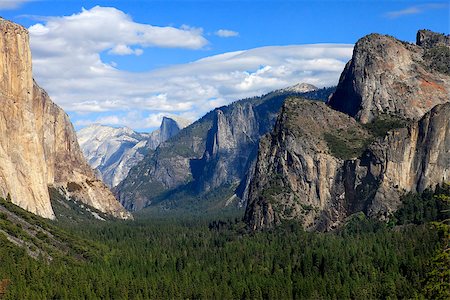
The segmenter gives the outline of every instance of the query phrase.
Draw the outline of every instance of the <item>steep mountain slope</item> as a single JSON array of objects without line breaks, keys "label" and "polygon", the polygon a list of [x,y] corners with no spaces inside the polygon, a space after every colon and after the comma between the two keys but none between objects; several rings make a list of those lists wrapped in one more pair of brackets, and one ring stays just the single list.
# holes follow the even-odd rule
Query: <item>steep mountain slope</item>
[{"label": "steep mountain slope", "polygon": [[[151,204],[156,204],[163,200],[167,204],[169,200],[184,197],[187,193],[191,197],[197,197],[206,193],[212,193],[222,188],[221,197],[231,196],[235,192],[241,196],[245,187],[245,180],[255,160],[259,138],[271,129],[275,121],[279,109],[288,95],[298,95],[298,93],[276,91],[263,96],[241,100],[227,106],[218,108],[207,114],[199,120],[181,131],[177,136],[161,144],[154,152],[146,156],[144,160],[131,170],[128,176],[115,190],[121,202],[129,210],[139,210]],[[306,97],[311,97],[326,100],[334,89],[322,89],[300,94]]]},{"label": "steep mountain slope", "polygon": [[84,155],[92,168],[98,171],[101,178],[109,187],[115,187],[127,176],[130,169],[143,159],[149,150],[154,150],[162,142],[177,134],[180,130],[188,125],[190,122],[181,118],[169,117],[163,117],[160,128],[150,133],[138,133],[127,127],[121,127],[117,128],[96,124],[83,128],[77,132],[79,142]]},{"label": "steep mountain slope", "polygon": [[77,133],[79,143],[84,155],[93,169],[97,170],[104,183],[111,187],[116,185],[126,177],[130,168],[143,158],[147,150],[147,140],[150,135],[138,133],[129,128],[123,127],[117,128],[96,124],[80,129]]},{"label": "steep mountain slope", "polygon": [[[364,127],[347,115],[333,110],[323,104],[299,99],[289,99],[285,104],[272,134],[261,139],[255,173],[251,180],[248,203],[245,219],[252,229],[271,228],[284,219],[294,219],[300,221],[306,229],[327,230],[338,227],[350,214],[362,211],[369,216],[385,219],[400,205],[400,197],[405,192],[420,192],[450,179],[450,117],[450,103],[437,106],[419,121],[411,124],[404,128],[394,129],[383,138],[377,139],[364,151],[367,146],[375,137]],[[353,147],[343,151],[347,147]]]},{"label": "steep mountain slope", "polygon": [[47,218],[55,218],[51,205],[47,186],[53,186],[68,195],[77,198],[103,212],[108,213],[120,218],[128,218],[132,216],[122,207],[103,183],[96,179],[93,172],[84,159],[78,144],[74,129],[64,111],[52,102],[48,96],[32,79],[31,64],[31,56],[28,40],[28,32],[23,27],[0,18],[0,46],[2,50],[0,54],[0,94],[3,104],[0,108],[0,135],[2,139],[0,143],[0,191],[2,196],[10,195],[12,202],[29,211]]},{"label": "steep mountain slope", "polygon": [[0,193],[4,198],[9,193],[16,204],[50,219],[54,217],[48,197],[44,152],[38,136],[34,134],[36,123],[33,113],[33,82],[31,74],[31,54],[28,47],[29,41],[27,31],[23,28],[0,18],[0,27],[1,31],[0,38],[0,95],[2,102],[0,110],[0,134],[1,138],[0,155]]},{"label": "steep mountain slope", "polygon": [[[356,43],[352,58],[347,64],[340,78],[339,84],[328,104],[335,109],[353,116],[362,123],[369,123],[381,115],[394,115],[398,117],[417,120],[437,104],[441,104],[449,101],[450,83],[450,73],[437,72],[433,62],[437,62],[442,58],[448,58],[441,63],[449,67],[450,61],[449,50],[440,39],[434,37],[438,34],[429,31],[419,31],[417,45],[406,43],[389,36],[372,34],[362,38]],[[443,46],[443,50],[430,56],[430,48],[432,53]],[[441,35],[441,39],[448,42],[448,38]]]},{"label": "steep mountain slope", "polygon": [[[405,44],[388,36],[370,35],[358,41],[352,60],[343,72],[339,85],[329,103],[330,107],[293,98],[285,103],[273,132],[261,140],[255,172],[250,182],[245,220],[252,229],[271,228],[286,218],[298,220],[306,229],[327,230],[337,227],[350,215],[357,212],[363,212],[369,216],[387,220],[400,204],[400,198],[406,192],[420,192],[450,179],[450,106],[448,94],[448,77],[441,72],[420,66],[411,67],[409,58],[423,52],[417,46]],[[429,80],[439,80],[439,85],[427,86],[417,82],[425,77]],[[401,78],[404,86],[410,86],[412,90],[398,90],[395,82]],[[355,117],[354,119],[331,108],[337,108]],[[399,100],[404,95],[405,104]],[[401,67],[406,60],[408,67]]]},{"label": "steep mountain slope", "polygon": [[9,246],[22,248],[28,255],[36,260],[42,260],[47,263],[59,258],[68,261],[74,259],[78,261],[86,260],[96,256],[100,250],[93,242],[83,239],[68,233],[50,221],[26,211],[2,198],[0,198],[0,245],[4,247],[11,243]]},{"label": "steep mountain slope", "polygon": [[255,229],[272,227],[283,219],[298,219],[307,227],[316,226],[315,222],[321,215],[326,214],[332,215],[332,219],[341,219],[339,207],[335,207],[335,198],[340,196],[334,189],[340,170],[343,166],[344,160],[333,155],[333,149],[328,145],[325,137],[329,135],[343,138],[342,143],[346,144],[351,141],[354,146],[351,152],[356,157],[365,145],[371,138],[370,134],[357,122],[347,115],[331,109],[323,103],[295,98],[289,98],[285,103],[272,133],[261,138],[255,172],[251,180],[245,218],[248,223]]}]

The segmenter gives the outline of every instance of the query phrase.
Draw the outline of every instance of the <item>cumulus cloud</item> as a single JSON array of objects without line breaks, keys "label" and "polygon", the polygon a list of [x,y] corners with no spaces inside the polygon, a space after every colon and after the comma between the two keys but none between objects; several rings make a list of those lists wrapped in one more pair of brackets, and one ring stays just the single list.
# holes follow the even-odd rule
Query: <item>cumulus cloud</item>
[{"label": "cumulus cloud", "polygon": [[415,15],[423,13],[430,10],[441,9],[447,8],[448,10],[449,4],[447,3],[429,3],[427,4],[411,6],[401,10],[388,12],[384,15],[388,18],[393,19],[405,16],[411,15]]},{"label": "cumulus cloud", "polygon": [[97,7],[69,17],[50,18],[29,28],[33,59],[33,69],[35,77],[40,85],[47,90],[54,101],[68,111],[78,126],[97,122],[115,125],[125,125],[138,130],[145,130],[157,126],[163,114],[175,114],[192,120],[218,106],[227,104],[235,100],[261,94],[301,82],[307,82],[321,87],[335,85],[345,64],[351,56],[353,45],[338,44],[297,45],[265,47],[226,53],[205,58],[186,64],[176,65],[146,72],[134,73],[117,69],[114,63],[109,64],[102,61],[100,54],[106,50],[117,55],[139,55],[139,51],[149,45],[184,47],[201,47],[208,42],[201,35],[201,30],[185,26],[179,29],[171,28],[168,34],[156,27],[134,23],[129,16],[115,9]]},{"label": "cumulus cloud", "polygon": [[137,56],[142,55],[143,53],[143,49],[137,48],[138,49],[133,49],[128,46],[124,44],[118,44],[108,52],[109,54],[122,55],[128,55],[133,54]]},{"label": "cumulus cloud", "polygon": [[[130,46],[151,47],[183,48],[192,49],[200,49],[209,42],[202,36],[202,29],[184,26],[180,28],[168,27],[161,27],[133,22],[132,18],[120,10],[110,7],[103,7],[97,6],[89,10],[84,9],[79,13],[63,17],[48,17],[43,20],[45,24],[39,23],[28,28],[34,40],[34,47],[41,51],[46,55],[60,56],[74,50],[78,54],[98,53],[109,49],[113,53],[122,55],[129,54],[136,54],[136,50],[132,50]],[[45,48],[41,43],[47,43]]]},{"label": "cumulus cloud", "polygon": [[139,111],[133,111],[127,113],[123,115],[114,115],[100,116],[93,119],[79,119],[74,122],[75,125],[82,127],[90,125],[94,123],[99,124],[103,124],[113,126],[126,126],[132,128],[139,129],[143,129],[154,128],[159,127],[161,123],[164,116],[170,116],[170,114],[164,113],[155,113],[145,114]]},{"label": "cumulus cloud", "polygon": [[239,32],[234,31],[225,29],[220,29],[214,33],[216,35],[220,37],[228,38],[229,37],[234,37],[239,36]]},{"label": "cumulus cloud", "polygon": [[32,0],[0,0],[0,10],[6,10],[19,8],[22,5],[27,2],[29,2]]}]

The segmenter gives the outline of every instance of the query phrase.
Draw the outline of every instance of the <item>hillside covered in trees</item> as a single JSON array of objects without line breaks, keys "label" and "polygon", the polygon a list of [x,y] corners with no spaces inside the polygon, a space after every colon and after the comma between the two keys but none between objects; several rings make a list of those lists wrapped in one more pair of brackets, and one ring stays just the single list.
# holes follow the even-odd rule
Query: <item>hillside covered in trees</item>
[{"label": "hillside covered in trees", "polygon": [[[29,214],[30,222],[49,231],[50,238],[35,234],[37,239],[56,239],[69,240],[74,249],[68,249],[63,256],[55,248],[51,260],[45,255],[31,257],[23,247],[10,242],[4,234],[0,234],[0,278],[5,299],[168,299],[173,298],[280,299],[293,298],[297,299],[392,298],[424,298],[445,299],[448,295],[449,270],[448,246],[448,216],[450,185],[443,185],[434,192],[428,190],[421,195],[409,194],[403,198],[403,205],[389,224],[368,219],[362,214],[353,215],[339,231],[324,233],[305,232],[297,223],[286,222],[272,231],[249,233],[237,215],[215,217],[200,219],[185,217],[162,218],[138,216],[136,221],[102,221],[82,220],[78,223],[69,218],[55,223]],[[11,214],[3,212],[1,216],[2,228],[11,228],[9,235],[21,236],[23,230]],[[1,206],[2,210],[12,210],[26,220],[28,213],[3,200]],[[59,244],[54,242],[52,249]]]}]

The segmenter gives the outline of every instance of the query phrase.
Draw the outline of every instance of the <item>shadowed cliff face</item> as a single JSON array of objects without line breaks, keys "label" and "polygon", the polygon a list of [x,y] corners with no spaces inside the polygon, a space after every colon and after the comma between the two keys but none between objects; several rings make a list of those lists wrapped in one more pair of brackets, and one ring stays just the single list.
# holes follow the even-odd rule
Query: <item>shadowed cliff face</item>
[{"label": "shadowed cliff face", "polygon": [[355,46],[352,59],[347,64],[340,78],[338,86],[328,104],[335,109],[353,116],[362,123],[367,123],[371,122],[381,115],[392,115],[403,118],[417,120],[436,105],[449,102],[450,82],[449,74],[437,71],[430,62],[429,49],[444,44],[434,36],[441,36],[444,41],[448,40],[448,37],[426,31],[418,33],[418,42],[419,46],[402,42],[392,37],[376,34],[369,35],[359,40]]},{"label": "shadowed cliff face", "polygon": [[54,218],[48,192],[48,186],[56,187],[69,196],[72,196],[102,211],[121,218],[128,218],[132,216],[127,213],[101,181],[97,180],[84,159],[78,144],[74,129],[64,111],[52,102],[46,93],[33,82],[31,70],[31,58],[28,41],[28,33],[23,27],[4,20],[0,18],[0,45],[2,49],[0,61],[1,78],[0,89],[2,104],[0,108],[1,119],[0,132],[2,139],[0,143],[0,154],[2,158],[0,164],[0,190],[4,196],[9,192],[14,203],[29,211],[47,218]]},{"label": "shadowed cliff face", "polygon": [[225,183],[237,185],[245,175],[248,168],[248,163],[254,159],[256,154],[255,148],[259,137],[259,126],[252,106],[249,102],[242,105],[237,104],[228,116],[221,111],[216,109],[212,127],[209,131],[206,143],[206,148],[202,158],[197,163],[195,167],[196,171],[193,176],[197,183],[197,189],[200,191],[208,191],[218,187]]},{"label": "shadowed cliff face", "polygon": [[[313,230],[329,230],[341,225],[350,214],[360,212],[385,221],[400,205],[400,197],[407,192],[421,192],[425,189],[450,180],[450,117],[449,77],[445,74],[448,52],[448,38],[428,31],[421,31],[418,35],[418,43],[421,47],[401,42],[391,37],[374,34],[363,38],[355,46],[354,55],[343,71],[336,91],[326,106],[297,99],[291,99],[285,103],[273,132],[261,139],[256,167],[249,184],[248,201],[245,217],[247,224],[254,230],[269,228],[286,219],[298,220],[305,228]],[[376,128],[387,121],[398,124],[380,135]]]}]

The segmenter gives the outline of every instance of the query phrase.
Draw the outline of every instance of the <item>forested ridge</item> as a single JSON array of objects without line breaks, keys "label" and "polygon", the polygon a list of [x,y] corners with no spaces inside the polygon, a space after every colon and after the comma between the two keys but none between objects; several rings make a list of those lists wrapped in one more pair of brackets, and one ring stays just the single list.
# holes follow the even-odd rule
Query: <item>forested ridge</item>
[{"label": "forested ridge", "polygon": [[[345,299],[448,298],[448,232],[448,213],[450,186],[444,185],[434,192],[426,191],[421,195],[409,194],[404,197],[403,206],[387,224],[368,219],[362,214],[353,215],[343,228],[335,232],[323,233],[306,232],[296,223],[287,222],[277,229],[263,232],[249,233],[238,216],[194,218],[188,216],[175,218],[139,216],[136,221],[116,221],[52,222],[41,219],[51,230],[60,230],[60,235],[78,243],[86,256],[71,250],[64,255],[55,252],[50,261],[44,257],[32,258],[24,249],[9,242],[4,234],[0,234],[0,293],[5,289],[4,299],[169,299],[173,298],[272,299]],[[4,215],[2,226],[11,220]]]}]

